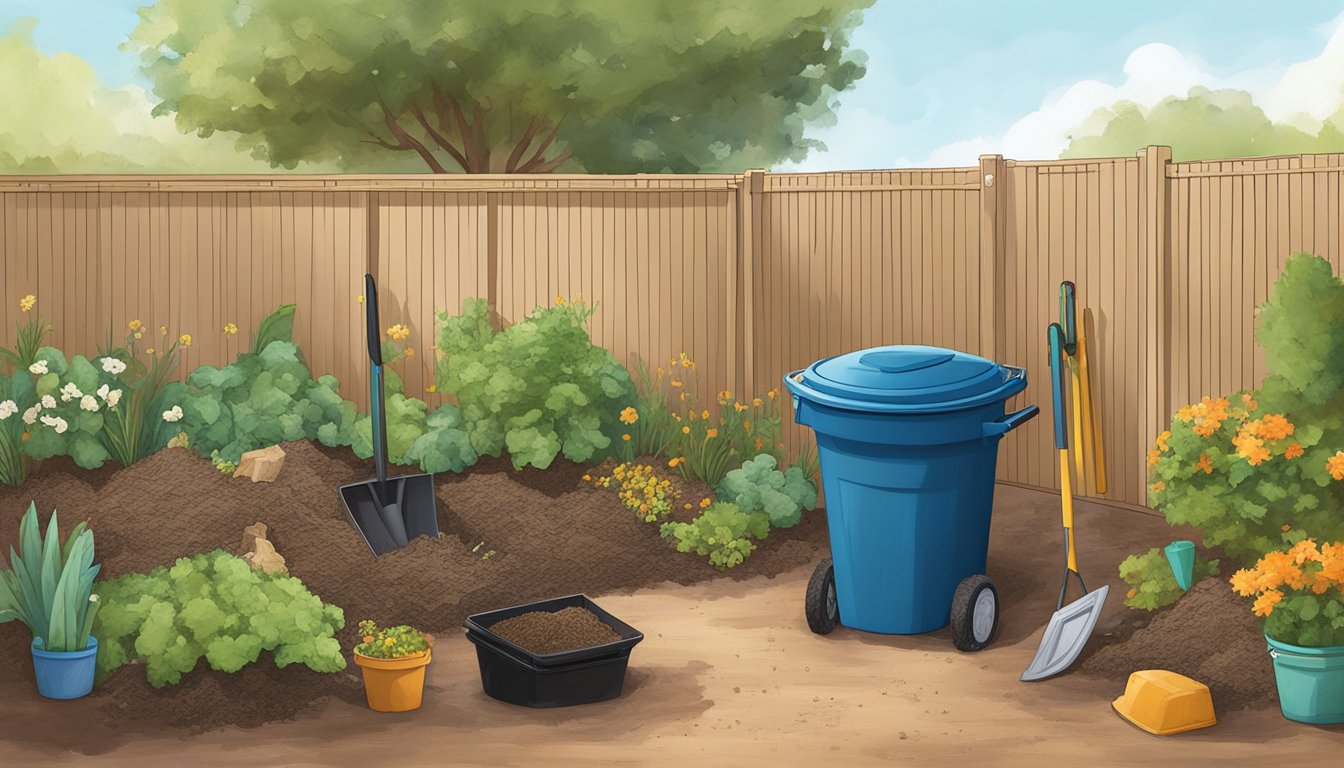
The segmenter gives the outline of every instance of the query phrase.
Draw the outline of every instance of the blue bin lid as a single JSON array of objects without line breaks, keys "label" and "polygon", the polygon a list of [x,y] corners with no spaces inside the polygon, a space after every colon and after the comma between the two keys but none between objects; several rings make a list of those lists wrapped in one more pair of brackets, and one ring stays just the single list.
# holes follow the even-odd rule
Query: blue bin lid
[{"label": "blue bin lid", "polygon": [[1023,372],[968,353],[932,346],[898,345],[867,349],[821,360],[801,372],[802,382],[793,377],[791,389],[805,397],[821,395],[813,398],[831,405],[859,410],[914,412],[933,412],[968,408],[998,400],[1005,400],[1025,388]]}]

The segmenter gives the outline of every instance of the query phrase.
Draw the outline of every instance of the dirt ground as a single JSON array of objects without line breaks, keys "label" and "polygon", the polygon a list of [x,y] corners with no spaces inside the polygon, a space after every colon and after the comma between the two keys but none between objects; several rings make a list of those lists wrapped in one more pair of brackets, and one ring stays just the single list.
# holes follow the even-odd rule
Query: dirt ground
[{"label": "dirt ground", "polygon": [[[1291,724],[1264,698],[1243,708],[1220,707],[1217,727],[1165,739],[1148,735],[1115,716],[1109,702],[1123,690],[1123,680],[1094,677],[1079,671],[1033,685],[1018,682],[1052,610],[1058,582],[1057,497],[1003,485],[998,487],[989,570],[1003,594],[1004,621],[995,644],[979,654],[958,654],[945,631],[914,637],[879,636],[841,628],[826,638],[808,632],[800,603],[811,566],[795,567],[777,578],[717,579],[687,586],[670,583],[597,595],[600,605],[647,634],[633,654],[624,693],[618,700],[562,710],[530,710],[499,703],[482,694],[473,647],[457,633],[445,634],[437,643],[423,709],[400,715],[371,714],[360,702],[328,697],[289,720],[253,728],[223,727],[192,735],[178,729],[109,736],[71,751],[70,727],[47,709],[65,705],[6,695],[0,699],[1,764],[58,764],[106,766],[255,765],[275,766],[466,765],[749,765],[1037,765],[1053,759],[1062,765],[1313,765],[1344,746],[1344,729]],[[1126,554],[1185,535],[1150,516],[1084,503],[1077,510],[1083,572],[1090,584],[1111,583],[1113,592],[1091,653],[1131,631],[1132,612],[1120,604],[1115,567]],[[1254,632],[1233,618],[1221,631],[1230,634]]]}]

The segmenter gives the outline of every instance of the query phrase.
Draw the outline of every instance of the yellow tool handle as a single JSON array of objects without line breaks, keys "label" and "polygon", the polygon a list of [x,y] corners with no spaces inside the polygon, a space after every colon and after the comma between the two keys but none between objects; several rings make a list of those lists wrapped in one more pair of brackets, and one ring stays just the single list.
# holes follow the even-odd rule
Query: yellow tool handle
[{"label": "yellow tool handle", "polygon": [[1059,450],[1059,456],[1061,479],[1062,522],[1066,532],[1067,554],[1067,566],[1070,571],[1077,572],[1077,563],[1073,531],[1073,503],[1070,473],[1069,449],[1065,448]]},{"label": "yellow tool handle", "polygon": [[[1070,416],[1072,423],[1072,442],[1070,447],[1074,455],[1074,465],[1076,469],[1076,476],[1078,484],[1085,489],[1084,459],[1086,446],[1084,434],[1085,430],[1082,409],[1083,397],[1079,371],[1073,366],[1068,366],[1071,387],[1070,410]],[[1076,350],[1081,348],[1081,336],[1076,346]]]},{"label": "yellow tool handle", "polygon": [[1095,395],[1092,390],[1086,342],[1090,334],[1090,328],[1093,317],[1090,310],[1083,310],[1083,316],[1078,324],[1078,362],[1083,394],[1083,402],[1094,481],[1095,492],[1100,495],[1107,493],[1107,480],[1100,414]]}]

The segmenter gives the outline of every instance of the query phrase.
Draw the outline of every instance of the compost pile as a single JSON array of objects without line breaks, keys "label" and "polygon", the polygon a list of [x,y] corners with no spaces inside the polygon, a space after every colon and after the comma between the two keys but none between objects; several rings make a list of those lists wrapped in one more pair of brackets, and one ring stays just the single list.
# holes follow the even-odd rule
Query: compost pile
[{"label": "compost pile", "polygon": [[[18,489],[0,487],[0,543],[17,541],[18,513],[33,499],[43,516],[55,507],[66,527],[86,518],[94,529],[103,578],[170,565],[181,557],[218,548],[240,553],[244,527],[261,520],[289,568],[314,594],[345,609],[346,627],[340,638],[348,653],[361,618],[384,625],[408,624],[435,634],[454,635],[468,614],[574,593],[607,593],[671,581],[686,584],[722,576],[701,557],[677,553],[658,531],[621,506],[615,494],[582,481],[586,468],[559,460],[547,470],[513,470],[506,460],[484,460],[462,475],[435,476],[440,538],[418,540],[376,559],[348,522],[336,488],[374,476],[372,464],[307,442],[283,444],[287,455],[277,482],[261,484],[226,476],[189,449],[167,449],[127,469],[88,472],[53,459]],[[155,690],[145,681],[142,667],[128,664],[82,700],[38,707],[26,629],[15,621],[0,628],[0,695],[48,718],[69,716],[94,741],[98,731],[117,735],[164,726],[204,729],[227,724],[250,726],[299,715],[330,696],[358,703],[364,695],[353,663],[344,673],[318,675],[299,665],[277,670],[268,654],[236,675],[213,672],[203,662],[178,685]],[[826,545],[825,516],[818,511],[795,528],[773,532],[752,557],[725,575],[732,578],[775,575],[814,561]],[[683,493],[708,495],[704,487],[683,483]]]},{"label": "compost pile", "polygon": [[489,628],[493,633],[534,654],[543,655],[590,647],[618,641],[620,636],[592,612],[582,607],[568,607],[556,612],[534,611],[500,621]]},{"label": "compost pile", "polygon": [[1209,686],[1217,712],[1253,706],[1277,706],[1276,685],[1265,641],[1246,602],[1235,595],[1224,579],[1210,577],[1194,585],[1177,603],[1153,615],[1147,624],[1122,626],[1112,637],[1094,637],[1076,669],[1082,674],[1123,682],[1135,670],[1164,669],[1180,673]]}]

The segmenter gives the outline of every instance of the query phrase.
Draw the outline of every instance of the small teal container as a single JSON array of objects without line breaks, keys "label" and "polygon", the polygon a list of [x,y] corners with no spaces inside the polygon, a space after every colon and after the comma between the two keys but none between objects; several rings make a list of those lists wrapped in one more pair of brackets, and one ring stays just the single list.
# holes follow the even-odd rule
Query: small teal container
[{"label": "small teal container", "polygon": [[1192,541],[1181,540],[1173,542],[1165,547],[1164,551],[1172,570],[1176,581],[1182,590],[1188,590],[1191,586],[1196,555],[1195,545]]},{"label": "small teal container", "polygon": [[87,649],[71,652],[55,652],[44,650],[44,639],[35,636],[31,648],[34,667],[39,693],[46,698],[67,700],[83,697],[91,692],[94,680],[98,645],[96,638],[90,637]]},{"label": "small teal container", "polygon": [[1005,416],[1005,402],[1027,387],[1026,371],[962,352],[928,346],[888,346],[827,358],[785,377],[798,423],[813,428],[819,448],[840,621],[851,628],[886,634],[917,634],[936,630],[949,624],[951,602],[958,584],[966,577],[985,572],[998,446],[1001,437],[1039,412],[1035,405]]},{"label": "small teal container", "polygon": [[1331,725],[1344,723],[1344,646],[1324,647],[1301,647],[1280,642],[1266,636],[1269,652],[1272,658],[1282,713],[1289,720],[1318,725]]}]

